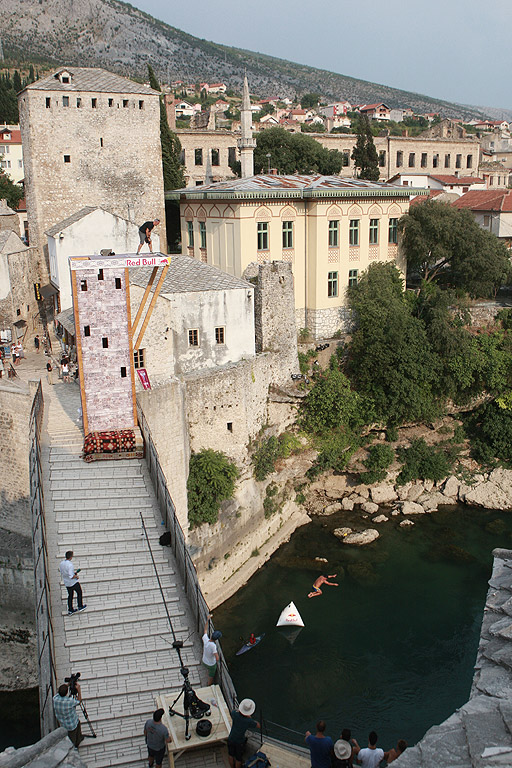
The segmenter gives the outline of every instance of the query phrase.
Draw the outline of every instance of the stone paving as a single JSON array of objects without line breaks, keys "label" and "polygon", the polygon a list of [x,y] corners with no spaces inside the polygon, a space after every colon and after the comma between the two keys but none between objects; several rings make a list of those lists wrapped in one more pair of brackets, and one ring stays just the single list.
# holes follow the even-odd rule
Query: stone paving
[{"label": "stone paving", "polygon": [[[141,522],[143,517],[175,631],[185,642],[182,657],[189,670],[192,686],[201,687],[206,681],[201,662],[200,640],[178,577],[170,550],[159,546],[158,539],[163,529],[151,482],[144,460],[107,461],[87,464],[80,459],[83,438],[79,414],[80,401],[78,384],[59,381],[55,371],[53,387],[46,380],[46,356],[30,350],[16,371],[22,380],[42,377],[45,411],[42,447],[42,461],[56,663],[59,683],[71,673],[80,672],[82,692],[97,738],[86,738],[79,752],[89,768],[141,765],[148,759],[142,733],[144,723],[155,708],[155,696],[160,693],[178,691],[182,682],[177,654],[168,643],[170,636],[165,610]],[[61,585],[58,565],[67,549],[73,549],[87,608],[84,612],[67,616],[66,589]],[[207,748],[184,754],[179,760],[183,768],[206,768],[225,764],[224,749]],[[90,732],[81,715],[83,734]]]}]

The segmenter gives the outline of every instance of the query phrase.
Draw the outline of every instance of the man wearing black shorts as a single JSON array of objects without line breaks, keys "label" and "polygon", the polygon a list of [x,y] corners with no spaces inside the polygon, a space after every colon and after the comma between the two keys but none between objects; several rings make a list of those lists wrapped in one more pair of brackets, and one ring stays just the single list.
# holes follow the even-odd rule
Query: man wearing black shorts
[{"label": "man wearing black shorts", "polygon": [[247,729],[260,729],[260,723],[250,717],[256,709],[255,702],[250,699],[245,699],[240,702],[238,710],[231,711],[232,723],[232,727],[227,740],[229,761],[231,768],[241,768],[245,743],[245,733]]},{"label": "man wearing black shorts", "polygon": [[144,734],[148,750],[149,766],[151,767],[155,764],[157,768],[161,768],[162,763],[165,752],[165,745],[171,741],[168,730],[161,722],[164,713],[164,709],[160,708],[153,713],[153,718],[146,721],[144,728]]},{"label": "man wearing black shorts", "polygon": [[139,235],[140,241],[137,252],[138,255],[144,243],[148,243],[150,252],[152,253],[152,246],[151,233],[155,226],[157,226],[160,222],[159,218],[154,220],[146,222],[139,227]]}]

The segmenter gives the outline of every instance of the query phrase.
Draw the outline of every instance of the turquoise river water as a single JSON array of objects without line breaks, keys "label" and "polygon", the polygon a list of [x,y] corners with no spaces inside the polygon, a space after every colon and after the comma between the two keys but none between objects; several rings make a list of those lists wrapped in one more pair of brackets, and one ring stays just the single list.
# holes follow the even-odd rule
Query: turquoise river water
[{"label": "turquoise river water", "polygon": [[[512,515],[462,507],[414,517],[415,526],[404,530],[398,527],[398,517],[378,527],[382,537],[369,546],[358,548],[345,547],[331,532],[338,526],[351,524],[346,515],[317,518],[299,530],[241,590],[214,612],[215,627],[223,631],[222,644],[239,698],[253,697],[269,734],[301,745],[305,729],[313,729],[318,718],[326,719],[329,733],[337,738],[343,727],[349,727],[362,746],[370,730],[376,729],[381,747],[388,748],[404,737],[410,745],[419,740],[430,726],[441,722],[468,699],[494,547],[512,548]],[[280,611],[293,599],[306,625],[292,643],[275,627]],[[321,573],[338,573],[339,588],[325,586],[323,596],[307,599],[313,580]],[[267,634],[261,643],[242,656],[234,655],[251,632]],[[315,562],[316,557],[328,558],[328,564]]]}]

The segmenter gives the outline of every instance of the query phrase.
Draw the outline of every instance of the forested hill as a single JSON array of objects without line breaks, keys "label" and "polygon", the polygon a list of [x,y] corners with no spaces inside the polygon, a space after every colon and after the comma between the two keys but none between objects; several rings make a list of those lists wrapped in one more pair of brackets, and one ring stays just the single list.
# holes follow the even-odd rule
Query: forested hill
[{"label": "forested hill", "polygon": [[[113,0],[3,0],[0,4],[0,33],[6,62],[47,61],[53,64],[100,66],[128,75],[145,77],[149,60],[161,81],[179,79],[193,83],[198,81],[223,82],[239,91],[246,69],[252,91],[261,96],[293,96],[308,92],[318,93],[329,99],[346,99],[354,103],[371,103],[384,100],[390,107],[409,106],[419,113],[439,111],[445,116],[470,118],[483,116],[481,108],[458,105],[252,52],[220,45],[197,38],[152,17],[129,4]],[[340,69],[344,63],[340,51]]]}]

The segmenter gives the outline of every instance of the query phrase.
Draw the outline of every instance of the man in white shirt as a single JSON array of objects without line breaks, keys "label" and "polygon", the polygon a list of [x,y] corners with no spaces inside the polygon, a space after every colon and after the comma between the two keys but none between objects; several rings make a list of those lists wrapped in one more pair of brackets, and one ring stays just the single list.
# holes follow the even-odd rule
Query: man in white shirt
[{"label": "man in white shirt", "polygon": [[372,731],[368,736],[368,748],[361,749],[355,739],[352,740],[355,746],[354,751],[356,757],[357,763],[365,768],[378,768],[384,757],[384,751],[381,749],[376,747],[378,737],[375,731]]},{"label": "man in white shirt", "polygon": [[217,669],[217,663],[219,660],[219,655],[217,650],[216,641],[222,637],[222,633],[217,630],[212,633],[211,640],[208,635],[208,624],[213,615],[209,614],[206,620],[202,639],[203,645],[203,653],[202,662],[206,667],[208,671],[208,686],[212,685]]},{"label": "man in white shirt", "polygon": [[[59,567],[63,582],[67,589],[68,595],[68,616],[84,610],[86,606],[83,602],[82,590],[78,580],[78,573],[80,569],[76,570],[72,563],[73,551],[67,551],[65,554],[65,559],[60,563]],[[73,607],[73,595],[75,591],[77,595],[77,602],[78,606],[75,610]]]}]

